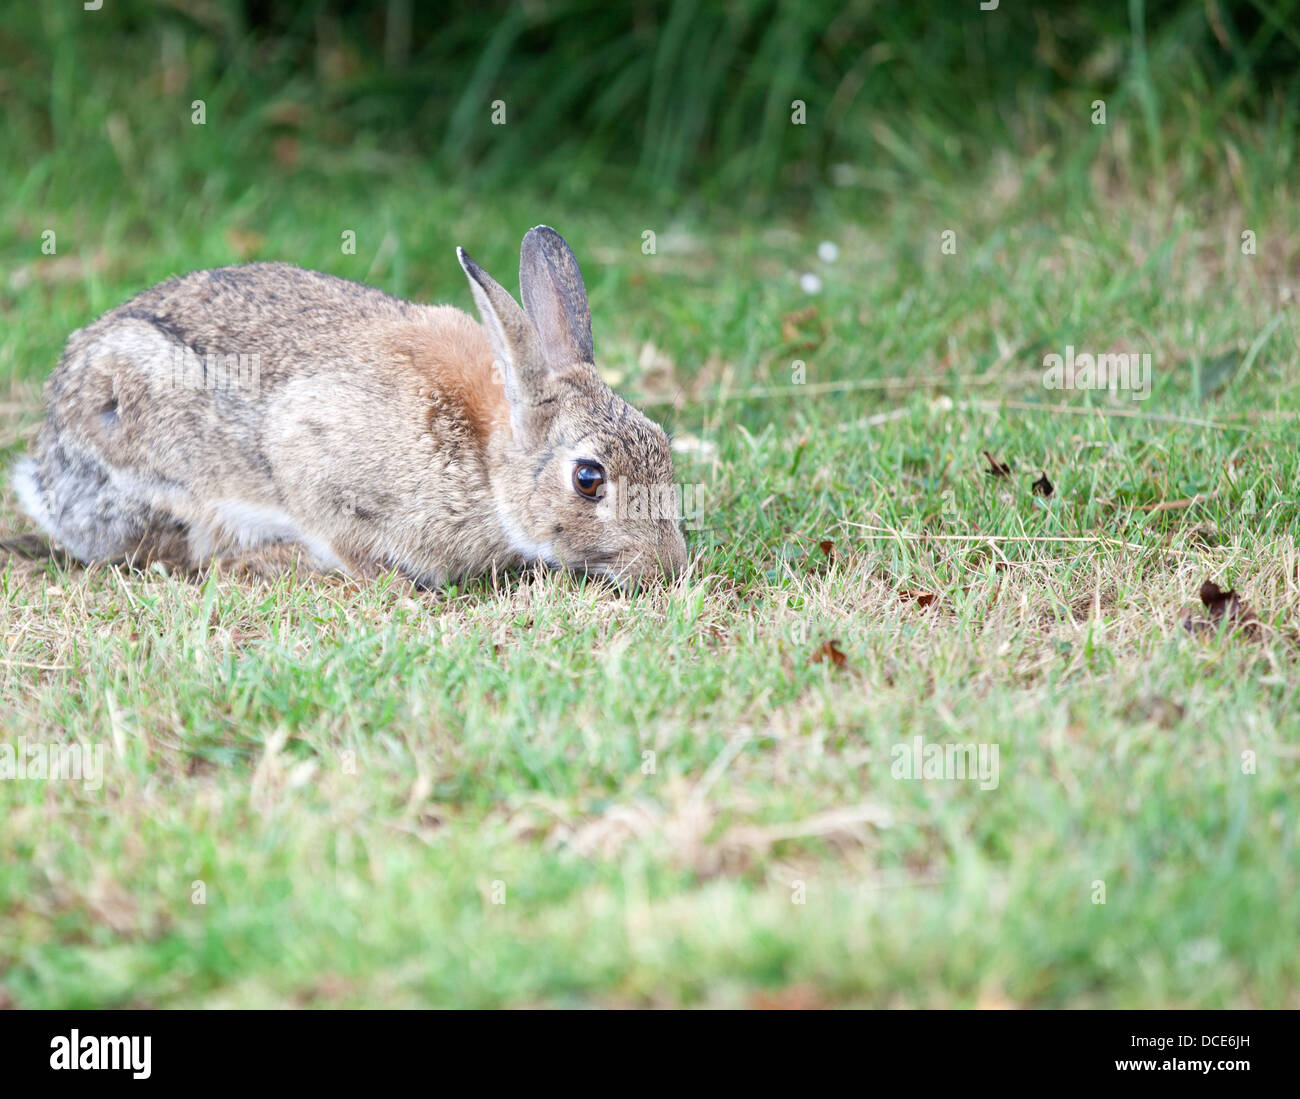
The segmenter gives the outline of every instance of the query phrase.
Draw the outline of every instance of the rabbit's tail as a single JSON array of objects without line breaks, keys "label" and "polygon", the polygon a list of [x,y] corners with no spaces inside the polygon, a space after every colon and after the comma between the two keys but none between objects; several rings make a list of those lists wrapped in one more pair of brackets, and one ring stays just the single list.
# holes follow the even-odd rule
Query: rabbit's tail
[{"label": "rabbit's tail", "polygon": [[[13,485],[23,510],[43,528],[49,531],[51,524],[40,487],[38,468],[35,459],[26,456],[16,463],[13,472]],[[64,556],[55,550],[46,534],[31,533],[0,539],[0,561],[5,557],[38,560],[58,559]]]},{"label": "rabbit's tail", "polygon": [[51,526],[51,520],[44,499],[44,494],[41,488],[37,463],[33,457],[25,456],[16,463],[13,470],[12,483],[23,510],[44,529],[49,530]]},{"label": "rabbit's tail", "polygon": [[[80,562],[166,559],[185,555],[187,538],[182,524],[155,511],[149,504],[122,489],[96,455],[80,447],[67,446],[56,431],[37,441],[41,460],[31,456],[22,458],[13,469],[13,485],[22,508],[50,539]],[[36,545],[30,538],[16,541],[30,552]],[[10,554],[31,555],[6,542]],[[44,556],[60,556],[47,547]]]}]

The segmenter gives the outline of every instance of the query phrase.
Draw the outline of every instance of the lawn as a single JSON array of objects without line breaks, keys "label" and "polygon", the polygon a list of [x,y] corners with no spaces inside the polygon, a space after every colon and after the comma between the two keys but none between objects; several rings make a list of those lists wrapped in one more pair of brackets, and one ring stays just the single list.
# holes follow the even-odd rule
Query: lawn
[{"label": "lawn", "polygon": [[[281,259],[473,311],[454,248],[462,244],[513,291],[520,236],[541,221],[564,233],[584,267],[599,365],[609,383],[672,430],[679,481],[691,488],[690,573],[670,587],[628,593],[556,573],[487,578],[441,592],[320,575],[247,582],[14,557],[0,565],[0,745],[79,743],[102,750],[102,782],[0,780],[0,1003],[23,1006],[751,1006],[1300,1007],[1300,690],[1300,213],[1293,129],[1238,126],[1207,150],[1202,103],[1168,103],[1154,136],[1136,101],[1097,127],[1079,105],[1074,140],[1049,143],[1027,126],[1008,151],[904,186],[906,165],[882,160],[867,183],[844,171],[802,208],[757,218],[721,203],[623,199],[602,189],[600,164],[577,162],[568,185],[475,187],[397,149],[324,149],[268,128],[266,148],[105,96],[60,109],[73,54],[53,74],[57,141],[15,115],[0,161],[0,446],[10,462],[35,434],[43,384],[69,331],[168,274],[251,259]],[[1045,389],[1045,356],[1149,353],[1149,395]],[[997,770],[980,777],[904,773],[914,750],[965,744]],[[1254,614],[1214,616],[1197,595],[1206,580],[1237,591]],[[30,530],[5,484],[0,536]]]}]

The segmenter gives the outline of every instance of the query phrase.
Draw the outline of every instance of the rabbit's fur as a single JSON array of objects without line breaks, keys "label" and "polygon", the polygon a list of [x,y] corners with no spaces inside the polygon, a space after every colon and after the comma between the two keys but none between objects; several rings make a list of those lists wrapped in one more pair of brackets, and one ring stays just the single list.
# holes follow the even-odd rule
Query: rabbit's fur
[{"label": "rabbit's fur", "polygon": [[[312,568],[368,575],[395,567],[428,587],[528,561],[595,572],[625,584],[683,569],[687,555],[676,511],[619,508],[617,494],[629,485],[671,487],[673,475],[668,439],[661,429],[609,390],[593,366],[590,313],[577,261],[555,230],[539,225],[523,238],[520,275],[524,309],[462,250],[458,252],[483,323],[452,307],[411,304],[357,283],[275,262],[196,272],[152,287],[73,334],[46,388],[48,411],[31,456],[20,461],[13,480],[23,507],[57,543],[82,562],[160,560],[191,568],[237,557],[303,561]],[[574,467],[579,462],[603,465],[606,482],[601,500],[588,499],[575,487]]]}]

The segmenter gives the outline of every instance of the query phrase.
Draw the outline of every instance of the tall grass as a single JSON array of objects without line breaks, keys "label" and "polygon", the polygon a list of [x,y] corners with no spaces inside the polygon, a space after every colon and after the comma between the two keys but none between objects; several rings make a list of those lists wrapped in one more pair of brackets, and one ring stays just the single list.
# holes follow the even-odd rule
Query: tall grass
[{"label": "tall grass", "polygon": [[[574,193],[611,191],[670,201],[687,192],[756,209],[805,200],[832,178],[868,195],[963,176],[1000,146],[1049,143],[1080,166],[1092,158],[1082,123],[1095,97],[1134,117],[1137,163],[1152,168],[1172,155],[1203,174],[1222,167],[1225,140],[1241,117],[1270,124],[1278,136],[1277,173],[1293,162],[1300,40],[1293,16],[1300,0],[1159,0],[1065,8],[1005,4],[990,12],[938,0],[899,5],[859,0],[688,0],[610,5],[593,0],[512,3],[453,0],[445,4],[178,0],[169,5],[121,0],[92,13],[69,4],[9,8],[0,27],[1,92],[9,137],[2,157],[95,133],[145,73],[159,83],[143,117],[128,118],[133,135],[181,141],[190,98],[203,98],[231,141],[271,154],[286,135],[329,153],[419,154],[446,177],[496,186],[521,180]],[[1171,117],[1200,137],[1188,146],[1164,148]],[[505,103],[506,125],[490,121],[495,101]],[[791,123],[795,100],[805,103],[805,124]]]}]

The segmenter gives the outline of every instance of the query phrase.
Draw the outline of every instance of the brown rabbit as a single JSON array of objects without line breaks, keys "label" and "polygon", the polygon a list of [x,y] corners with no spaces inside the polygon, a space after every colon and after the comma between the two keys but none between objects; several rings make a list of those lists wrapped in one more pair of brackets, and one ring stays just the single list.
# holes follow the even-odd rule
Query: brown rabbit
[{"label": "brown rabbit", "polygon": [[414,305],[357,283],[275,262],[199,271],[158,284],[72,334],[47,388],[48,413],[31,456],[20,460],[13,479],[23,507],[57,543],[82,562],[162,560],[194,569],[217,559],[276,562],[299,556],[312,568],[370,575],[395,567],[426,587],[531,562],[598,573],[625,584],[682,570],[687,555],[675,507],[620,507],[620,494],[639,488],[661,503],[670,498],[673,473],[667,435],[605,386],[594,367],[590,313],[579,266],[556,231],[539,225],[522,240],[520,277],[523,306],[458,249],[483,325],[455,307]]}]

